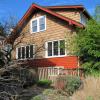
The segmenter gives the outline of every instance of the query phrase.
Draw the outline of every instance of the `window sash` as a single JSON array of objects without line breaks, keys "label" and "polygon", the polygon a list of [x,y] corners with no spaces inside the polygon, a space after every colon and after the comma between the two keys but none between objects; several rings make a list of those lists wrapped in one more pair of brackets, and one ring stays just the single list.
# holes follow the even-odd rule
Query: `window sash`
[{"label": "window sash", "polygon": [[48,42],[48,56],[52,56],[52,42]]},{"label": "window sash", "polygon": [[58,44],[59,46],[58,41],[54,41],[53,44],[53,54],[54,56],[58,56],[58,48],[59,50],[58,46]]},{"label": "window sash", "polygon": [[39,21],[39,29],[40,31],[45,30],[45,16],[44,16],[40,18]]},{"label": "window sash", "polygon": [[21,59],[21,48],[18,48],[18,59]]},{"label": "window sash", "polygon": [[33,58],[34,53],[33,52],[33,45],[30,45],[30,58]]},{"label": "window sash", "polygon": [[32,23],[32,32],[37,32],[39,30],[37,29],[38,27],[37,23],[38,24],[37,20],[33,20]]},{"label": "window sash", "polygon": [[20,48],[22,49],[21,52],[22,53],[21,56],[22,54],[22,59],[26,58],[25,57],[25,47]]},{"label": "window sash", "polygon": [[26,58],[29,58],[30,57],[29,52],[29,46],[26,46]]},{"label": "window sash", "polygon": [[65,41],[64,40],[60,40],[60,55],[65,55]]}]

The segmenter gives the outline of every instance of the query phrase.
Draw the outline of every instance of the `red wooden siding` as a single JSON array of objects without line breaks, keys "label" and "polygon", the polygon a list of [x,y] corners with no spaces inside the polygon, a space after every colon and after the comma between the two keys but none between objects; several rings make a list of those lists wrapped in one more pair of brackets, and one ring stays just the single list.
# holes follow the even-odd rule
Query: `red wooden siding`
[{"label": "red wooden siding", "polygon": [[70,69],[74,68],[78,68],[78,58],[75,56],[65,56],[67,57],[62,57],[50,58],[40,59],[36,59],[32,61],[32,60],[29,61],[29,65],[30,64],[34,67],[49,67],[60,66],[64,66],[64,68],[72,68]]}]

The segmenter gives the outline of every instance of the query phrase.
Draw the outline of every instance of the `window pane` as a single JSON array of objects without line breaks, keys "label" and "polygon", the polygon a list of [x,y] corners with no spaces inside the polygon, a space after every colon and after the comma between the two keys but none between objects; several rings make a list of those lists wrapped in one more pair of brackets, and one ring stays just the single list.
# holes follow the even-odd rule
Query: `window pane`
[{"label": "window pane", "polygon": [[30,58],[33,58],[33,45],[30,45]]},{"label": "window pane", "polygon": [[43,16],[43,17],[39,19],[39,24],[40,30],[44,30],[45,28],[45,16]]},{"label": "window pane", "polygon": [[53,47],[54,51],[53,49],[54,53],[53,51],[54,55],[58,55],[58,41],[54,41],[53,43]]},{"label": "window pane", "polygon": [[21,48],[18,48],[18,59],[21,59]]},{"label": "window pane", "polygon": [[32,32],[37,32],[37,20],[33,20],[35,21],[32,21]]},{"label": "window pane", "polygon": [[25,47],[22,47],[22,59],[26,58],[25,57]]},{"label": "window pane", "polygon": [[26,58],[29,58],[29,46],[26,46]]},{"label": "window pane", "polygon": [[52,56],[52,42],[48,42],[48,56]]},{"label": "window pane", "polygon": [[60,55],[65,55],[65,41],[64,40],[60,40]]}]

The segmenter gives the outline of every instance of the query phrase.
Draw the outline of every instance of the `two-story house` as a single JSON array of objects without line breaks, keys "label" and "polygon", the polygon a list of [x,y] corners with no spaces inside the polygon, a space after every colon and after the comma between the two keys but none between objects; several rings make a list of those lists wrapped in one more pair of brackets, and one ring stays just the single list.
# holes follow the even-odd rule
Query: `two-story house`
[{"label": "two-story house", "polygon": [[20,60],[24,60],[24,61],[28,60],[33,67],[54,67],[73,68],[77,68],[79,67],[78,63],[78,59],[77,56],[71,55],[68,53],[71,52],[67,49],[66,44],[68,42],[66,39],[66,38],[68,34],[72,35],[72,38],[76,33],[77,35],[76,30],[77,27],[82,28],[84,28],[85,24],[86,24],[87,20],[91,18],[87,11],[86,10],[82,5],[78,5],[60,6],[53,6],[43,7],[36,4],[32,4],[25,14],[19,22],[15,29],[14,28],[14,33],[11,40],[13,39],[15,44],[19,42],[19,43],[13,51],[12,54],[12,59]]}]

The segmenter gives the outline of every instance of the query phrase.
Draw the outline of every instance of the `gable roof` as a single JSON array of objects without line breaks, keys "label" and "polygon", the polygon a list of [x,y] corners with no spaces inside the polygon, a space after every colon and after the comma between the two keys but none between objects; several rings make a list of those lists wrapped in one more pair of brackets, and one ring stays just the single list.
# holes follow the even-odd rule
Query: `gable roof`
[{"label": "gable roof", "polygon": [[[16,27],[14,29],[12,34],[11,35],[12,40],[15,40],[15,38],[19,37],[18,36],[17,32],[20,31],[20,30],[27,21],[27,20],[32,14],[33,13],[37,10],[41,10],[59,19],[66,22],[67,23],[69,23],[69,25],[76,26],[77,27],[84,28],[84,25],[78,22],[67,17],[65,17],[57,13],[52,11],[53,10],[48,9],[48,7],[46,8],[47,7],[42,7],[36,4],[32,4],[29,8],[21,19],[18,23]],[[9,42],[9,37],[8,40]],[[10,41],[11,41],[11,40],[10,39]],[[13,42],[14,41],[12,41],[12,42]]]},{"label": "gable roof", "polygon": [[19,21],[17,26],[20,26],[20,28],[23,24],[32,13],[33,12],[38,9],[43,11],[58,18],[70,24],[70,25],[74,25],[82,28],[84,27],[84,25],[78,22],[67,17],[65,17],[48,9],[44,7],[38,6],[40,5],[32,4],[25,14],[20,21]]}]

